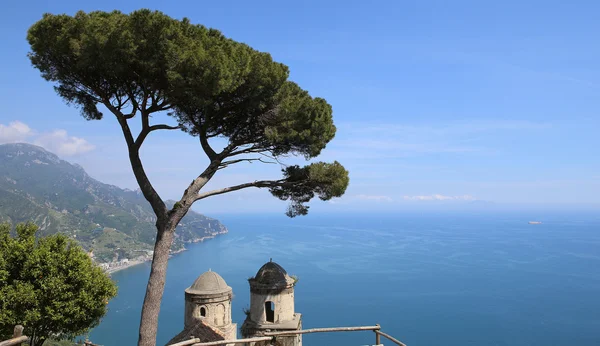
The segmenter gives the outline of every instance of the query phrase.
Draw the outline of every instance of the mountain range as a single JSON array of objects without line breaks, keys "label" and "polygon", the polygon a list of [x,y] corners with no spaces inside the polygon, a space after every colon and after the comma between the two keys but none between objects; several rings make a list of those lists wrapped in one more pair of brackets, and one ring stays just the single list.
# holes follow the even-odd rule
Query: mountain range
[{"label": "mountain range", "polygon": [[[10,222],[14,225],[19,222],[34,221],[39,227],[38,235],[42,236],[59,232],[77,240],[86,250],[91,251],[99,262],[107,262],[120,258],[132,258],[152,250],[156,233],[155,223],[156,218],[150,206],[139,190],[134,191],[102,183],[90,177],[81,166],[62,160],[56,155],[32,144],[17,143],[0,145],[0,222]],[[227,229],[218,220],[190,211],[178,225],[172,250],[177,251],[184,249],[185,243],[195,242],[222,233],[227,233]],[[174,201],[167,201],[167,205],[172,205]]]}]

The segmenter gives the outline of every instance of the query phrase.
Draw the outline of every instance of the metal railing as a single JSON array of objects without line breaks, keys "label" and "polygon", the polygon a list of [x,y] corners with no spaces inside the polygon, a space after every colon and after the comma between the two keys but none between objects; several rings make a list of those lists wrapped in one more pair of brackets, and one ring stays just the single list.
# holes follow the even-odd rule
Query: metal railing
[{"label": "metal railing", "polygon": [[171,346],[213,346],[237,344],[243,344],[253,342],[268,341],[275,342],[277,337],[293,336],[303,334],[318,333],[341,332],[368,331],[373,331],[375,334],[375,345],[381,345],[381,338],[382,336],[398,346],[406,346],[405,344],[386,333],[380,331],[381,327],[378,325],[373,326],[344,327],[324,328],[318,328],[292,331],[274,332],[268,332],[264,333],[265,336],[251,338],[239,339],[224,340],[208,342],[201,342],[200,338],[195,338],[170,345]]}]

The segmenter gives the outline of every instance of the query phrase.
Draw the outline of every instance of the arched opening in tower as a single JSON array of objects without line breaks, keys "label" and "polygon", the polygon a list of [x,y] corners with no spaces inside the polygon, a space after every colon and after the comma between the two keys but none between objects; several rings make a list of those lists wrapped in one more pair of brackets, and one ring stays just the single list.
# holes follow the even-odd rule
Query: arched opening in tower
[{"label": "arched opening in tower", "polygon": [[202,317],[206,317],[206,309],[205,307],[201,307],[200,310],[200,314]]},{"label": "arched opening in tower", "polygon": [[265,305],[266,321],[269,322],[274,322],[274,317],[275,305],[272,301],[268,301],[264,303],[266,304]]}]

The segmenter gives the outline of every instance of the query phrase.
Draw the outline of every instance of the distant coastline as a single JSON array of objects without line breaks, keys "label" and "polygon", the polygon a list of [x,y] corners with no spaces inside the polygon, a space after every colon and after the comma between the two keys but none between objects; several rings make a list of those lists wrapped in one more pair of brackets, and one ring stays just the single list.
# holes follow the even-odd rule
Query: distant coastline
[{"label": "distant coastline", "polygon": [[109,274],[110,274],[129,268],[146,262],[150,261],[150,258],[146,259],[140,260],[132,260],[125,264],[114,267],[109,268],[104,271]]},{"label": "distant coastline", "polygon": [[[152,256],[149,255],[126,261],[128,262],[115,262],[107,263],[107,265],[114,265],[104,269],[106,273],[110,274],[136,266],[152,260]],[[197,243],[202,242],[208,239],[212,239],[219,235],[228,233],[228,230],[225,228],[218,232],[214,232],[209,235],[202,237],[198,238],[188,242],[189,243]],[[187,247],[183,247],[183,248],[170,252],[169,258],[177,254],[187,251]]]}]

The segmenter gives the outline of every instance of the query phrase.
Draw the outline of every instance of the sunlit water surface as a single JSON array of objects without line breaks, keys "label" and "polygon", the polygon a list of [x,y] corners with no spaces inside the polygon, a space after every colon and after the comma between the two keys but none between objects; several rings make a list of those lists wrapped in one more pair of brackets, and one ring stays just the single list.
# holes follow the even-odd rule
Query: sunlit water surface
[{"label": "sunlit water surface", "polygon": [[[184,291],[198,275],[210,268],[222,275],[234,291],[233,318],[240,327],[244,318],[243,309],[249,305],[248,279],[271,257],[299,279],[296,289],[296,310],[303,314],[303,328],[381,324],[383,329],[411,346],[431,345],[547,345],[551,344],[600,345],[600,217],[593,214],[555,213],[530,215],[525,213],[421,214],[393,215],[312,215],[302,218],[289,219],[279,215],[230,215],[218,216],[231,232],[215,239],[189,246],[189,250],[171,259],[160,317],[158,344],[163,345],[183,328]],[[91,341],[104,345],[134,345],[137,339],[140,311],[150,267],[144,264],[113,274],[119,286],[119,295],[109,303],[110,310],[101,323],[91,334]],[[374,343],[373,332],[304,335],[304,345],[365,345]],[[528,225],[529,219],[542,219],[542,225]]]}]

